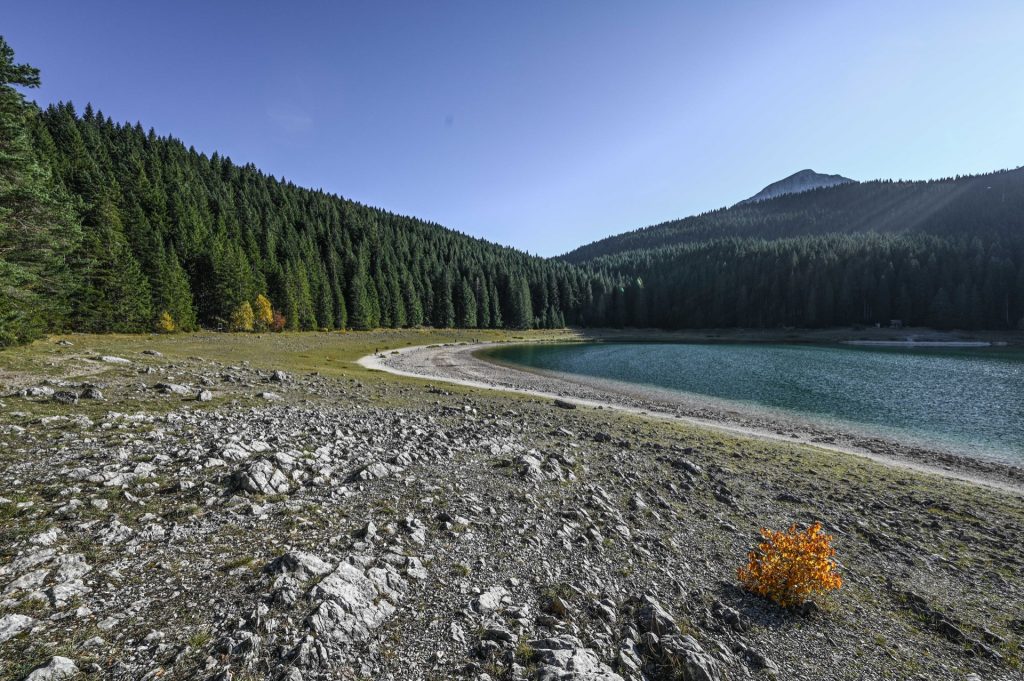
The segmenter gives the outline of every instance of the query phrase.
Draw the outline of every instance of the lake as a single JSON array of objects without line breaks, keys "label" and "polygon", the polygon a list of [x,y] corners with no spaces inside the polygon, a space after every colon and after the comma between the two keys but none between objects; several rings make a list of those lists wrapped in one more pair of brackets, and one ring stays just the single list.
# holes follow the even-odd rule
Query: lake
[{"label": "lake", "polygon": [[488,352],[497,360],[530,368],[615,380],[713,398],[735,408],[782,413],[790,417],[963,454],[1024,465],[1024,350],[1017,348],[889,348],[834,345],[754,344],[585,343],[577,344],[505,346]]}]

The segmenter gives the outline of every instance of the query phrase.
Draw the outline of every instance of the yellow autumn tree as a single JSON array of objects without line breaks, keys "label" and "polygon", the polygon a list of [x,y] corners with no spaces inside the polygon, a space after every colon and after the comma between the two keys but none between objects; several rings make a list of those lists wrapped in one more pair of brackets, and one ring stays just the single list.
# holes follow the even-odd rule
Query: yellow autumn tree
[{"label": "yellow autumn tree", "polygon": [[156,322],[155,326],[157,331],[161,333],[172,333],[176,331],[177,327],[173,318],[168,311],[165,310],[161,313]]},{"label": "yellow autumn tree", "polygon": [[253,331],[254,323],[254,313],[251,304],[246,301],[237,306],[230,316],[229,329],[234,332]]},{"label": "yellow autumn tree", "polygon": [[274,320],[274,315],[272,306],[270,300],[261,293],[256,297],[254,311],[255,317],[254,328],[258,331],[265,331],[270,328]]},{"label": "yellow autumn tree", "polygon": [[747,589],[771,600],[784,607],[800,605],[816,595],[842,587],[842,579],[836,570],[837,565],[833,558],[836,552],[831,545],[832,536],[824,533],[821,524],[817,522],[801,532],[793,525],[785,532],[760,529],[764,541],[758,545],[758,550],[748,553],[748,565],[738,568],[738,578]]}]

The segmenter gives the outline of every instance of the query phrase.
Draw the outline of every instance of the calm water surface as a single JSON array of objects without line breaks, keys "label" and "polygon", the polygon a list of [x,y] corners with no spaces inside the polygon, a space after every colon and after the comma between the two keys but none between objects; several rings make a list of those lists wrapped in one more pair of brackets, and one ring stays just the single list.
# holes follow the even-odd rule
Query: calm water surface
[{"label": "calm water surface", "polygon": [[490,352],[495,359],[529,367],[622,381],[712,397],[742,406],[779,411],[800,418],[965,454],[1024,464],[1024,350],[1013,348],[875,348],[770,344],[716,344],[605,343],[599,344],[531,345],[503,347]]}]

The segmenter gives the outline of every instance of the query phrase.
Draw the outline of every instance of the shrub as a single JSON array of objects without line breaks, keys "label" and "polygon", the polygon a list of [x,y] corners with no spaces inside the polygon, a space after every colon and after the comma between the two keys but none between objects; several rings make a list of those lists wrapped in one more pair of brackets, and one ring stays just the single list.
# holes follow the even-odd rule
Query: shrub
[{"label": "shrub", "polygon": [[156,322],[155,326],[157,331],[161,333],[171,333],[175,332],[177,328],[173,318],[167,310],[166,310],[161,313]]},{"label": "shrub", "polygon": [[768,598],[784,607],[802,604],[817,594],[840,588],[842,584],[841,576],[836,572],[835,550],[831,545],[832,536],[824,533],[820,523],[816,522],[805,530],[799,532],[794,524],[785,532],[761,529],[761,534],[765,541],[758,545],[758,549],[748,554],[749,563],[737,571],[740,582],[750,591]]},{"label": "shrub", "polygon": [[275,311],[273,314],[273,319],[269,326],[269,329],[274,332],[279,332],[283,331],[286,325],[286,319],[284,315]]},{"label": "shrub", "polygon": [[239,331],[252,331],[254,323],[254,315],[251,304],[247,302],[243,302],[232,312],[229,324],[230,331],[238,332]]},{"label": "shrub", "polygon": [[271,303],[267,297],[260,293],[256,298],[254,306],[254,313],[255,317],[254,328],[258,331],[264,331],[269,329],[274,320],[274,315]]}]

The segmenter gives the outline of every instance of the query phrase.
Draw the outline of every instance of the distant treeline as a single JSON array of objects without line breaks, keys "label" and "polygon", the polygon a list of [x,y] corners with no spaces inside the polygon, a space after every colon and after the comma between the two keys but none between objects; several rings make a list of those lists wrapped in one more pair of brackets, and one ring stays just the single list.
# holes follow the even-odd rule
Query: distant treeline
[{"label": "distant treeline", "polygon": [[613,314],[613,326],[677,328],[729,327],[760,328],[787,326],[814,327],[883,323],[898,318],[903,324],[938,328],[991,329],[1024,328],[1024,239],[1019,236],[960,236],[942,237],[926,234],[866,234],[833,234],[774,240],[732,238],[605,256],[590,262],[626,275],[632,282]]}]

